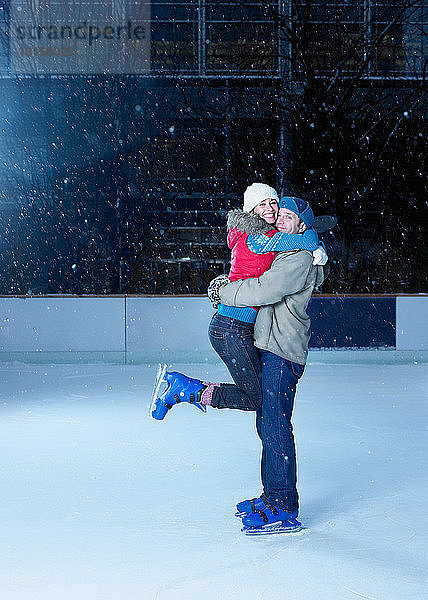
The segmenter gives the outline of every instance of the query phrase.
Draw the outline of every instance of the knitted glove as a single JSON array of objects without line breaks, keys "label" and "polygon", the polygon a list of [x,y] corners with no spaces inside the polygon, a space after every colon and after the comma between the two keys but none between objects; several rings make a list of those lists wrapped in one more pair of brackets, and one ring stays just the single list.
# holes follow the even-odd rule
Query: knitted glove
[{"label": "knitted glove", "polygon": [[217,309],[220,302],[218,291],[222,286],[227,285],[230,281],[228,275],[222,274],[217,277],[210,282],[207,292],[210,300],[213,305],[213,308]]},{"label": "knitted glove", "polygon": [[328,255],[327,254],[324,246],[321,242],[317,249],[312,252],[313,254],[313,265],[318,266],[316,265],[323,266],[327,263],[328,259]]}]

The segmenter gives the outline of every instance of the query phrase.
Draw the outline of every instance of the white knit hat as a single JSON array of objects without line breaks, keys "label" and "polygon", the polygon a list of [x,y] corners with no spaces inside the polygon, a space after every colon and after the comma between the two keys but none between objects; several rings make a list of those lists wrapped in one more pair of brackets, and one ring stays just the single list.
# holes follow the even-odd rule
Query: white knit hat
[{"label": "white knit hat", "polygon": [[249,212],[255,208],[259,204],[264,200],[269,199],[276,199],[279,203],[279,197],[275,189],[266,184],[260,183],[254,183],[248,186],[244,194],[244,198],[243,211]]}]

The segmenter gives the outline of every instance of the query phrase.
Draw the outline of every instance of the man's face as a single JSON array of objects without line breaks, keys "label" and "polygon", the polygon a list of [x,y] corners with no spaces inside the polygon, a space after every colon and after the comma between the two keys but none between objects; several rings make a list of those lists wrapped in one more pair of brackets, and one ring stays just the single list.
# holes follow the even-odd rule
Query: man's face
[{"label": "man's face", "polygon": [[288,209],[284,208],[280,208],[278,216],[276,223],[276,227],[279,231],[287,233],[302,233],[306,228],[304,224],[300,222],[298,215]]},{"label": "man's face", "polygon": [[278,214],[278,201],[274,199],[265,199],[253,209],[255,213],[265,220],[269,224],[274,224],[277,218]]}]

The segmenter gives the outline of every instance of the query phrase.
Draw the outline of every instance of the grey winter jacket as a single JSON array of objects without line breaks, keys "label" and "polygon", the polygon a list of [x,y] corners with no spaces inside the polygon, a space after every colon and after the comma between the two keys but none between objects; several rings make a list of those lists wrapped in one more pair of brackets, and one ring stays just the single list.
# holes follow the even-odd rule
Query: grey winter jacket
[{"label": "grey winter jacket", "polygon": [[310,333],[310,321],[306,309],[314,288],[323,282],[323,268],[312,264],[313,254],[305,250],[279,252],[269,270],[257,278],[235,281],[219,289],[220,300],[224,304],[234,306],[260,306],[254,329],[255,346],[273,353],[293,362],[304,365],[306,363]]}]

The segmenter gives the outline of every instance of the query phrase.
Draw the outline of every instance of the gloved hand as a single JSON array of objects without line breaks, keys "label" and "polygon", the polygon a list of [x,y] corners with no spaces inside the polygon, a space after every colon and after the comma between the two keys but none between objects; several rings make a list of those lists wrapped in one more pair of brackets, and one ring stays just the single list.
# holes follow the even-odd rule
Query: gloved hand
[{"label": "gloved hand", "polygon": [[324,246],[321,242],[317,249],[313,252],[313,265],[317,266],[323,266],[327,263],[328,259],[328,255],[327,254]]},{"label": "gloved hand", "polygon": [[216,310],[220,302],[218,291],[222,286],[227,285],[230,281],[228,275],[222,274],[217,277],[210,282],[207,292],[210,300],[213,306]]}]

